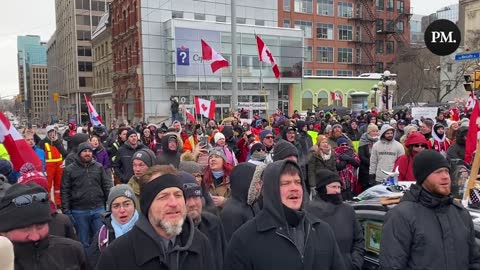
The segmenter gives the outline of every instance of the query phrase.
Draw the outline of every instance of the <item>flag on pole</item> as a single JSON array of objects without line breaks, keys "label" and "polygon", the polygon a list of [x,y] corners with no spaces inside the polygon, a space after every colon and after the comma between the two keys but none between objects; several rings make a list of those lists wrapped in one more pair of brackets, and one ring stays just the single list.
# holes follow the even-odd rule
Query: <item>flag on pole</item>
[{"label": "flag on pole", "polygon": [[273,55],[269,49],[258,35],[256,35],[256,40],[257,44],[259,61],[267,63],[271,65],[275,76],[278,80],[280,77],[280,73],[279,68],[277,64]]},{"label": "flag on pole", "polygon": [[13,126],[5,115],[0,111],[0,141],[8,152],[14,169],[17,171],[20,171],[20,169],[24,164],[28,162],[33,164],[38,171],[44,171],[43,166],[41,161],[30,145],[28,145],[24,138],[20,134],[17,129]]},{"label": "flag on pole", "polygon": [[88,111],[90,119],[92,125],[95,126],[103,125],[103,121],[101,117],[98,114],[93,105],[89,99],[86,95],[84,95],[88,109]]},{"label": "flag on pole", "polygon": [[218,53],[211,47],[202,39],[201,41],[202,49],[202,59],[205,60],[211,60],[212,62],[210,63],[213,74],[214,73],[219,69],[224,67],[228,67],[229,65],[228,61],[221,55]]},{"label": "flag on pole", "polygon": [[331,98],[332,100],[336,100],[341,101],[343,100],[342,94],[334,92],[330,92]]},{"label": "flag on pole", "polygon": [[187,109],[185,109],[186,116],[192,123],[196,123],[196,121],[194,115],[190,113],[191,112]]},{"label": "flag on pole", "polygon": [[215,111],[216,105],[215,101],[211,101],[199,98],[196,95],[194,99],[195,107],[195,112],[204,116],[210,119],[214,119],[215,117]]},{"label": "flag on pole", "polygon": [[465,159],[464,159],[467,164],[471,164],[473,157],[475,151],[477,146],[477,141],[479,138],[480,132],[479,134],[480,128],[480,108],[478,102],[479,101],[475,99],[471,102],[473,102],[473,107],[469,123],[469,126],[467,135],[466,140],[465,155]]}]

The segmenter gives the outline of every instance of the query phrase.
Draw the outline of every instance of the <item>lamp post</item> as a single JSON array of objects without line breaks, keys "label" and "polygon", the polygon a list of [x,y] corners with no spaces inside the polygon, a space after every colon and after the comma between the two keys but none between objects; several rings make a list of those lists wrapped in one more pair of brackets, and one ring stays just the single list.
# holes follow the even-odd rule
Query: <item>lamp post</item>
[{"label": "lamp post", "polygon": [[377,93],[378,89],[379,89],[377,84],[374,84],[372,87],[373,92],[374,90],[374,105],[376,108],[377,104]]},{"label": "lamp post", "polygon": [[385,94],[384,96],[386,97],[384,101],[385,103],[385,107],[388,112],[389,108],[389,88],[390,86],[395,87],[397,83],[396,82],[394,78],[391,75],[390,71],[386,70],[383,74],[382,79],[378,84],[379,87],[385,87]]},{"label": "lamp post", "polygon": [[[48,68],[52,68],[62,72],[64,75],[65,87],[67,91],[66,102],[66,103],[68,106],[67,113],[67,117],[66,122],[69,122],[69,113],[71,112],[70,95],[70,89],[68,85],[68,74],[66,69],[59,68],[58,66],[48,66]],[[60,96],[63,98],[66,98],[62,96]],[[77,118],[78,120],[78,116],[77,114]],[[77,104],[76,106],[78,106]],[[75,103],[76,105],[76,102]],[[77,109],[76,110],[77,112]]]}]

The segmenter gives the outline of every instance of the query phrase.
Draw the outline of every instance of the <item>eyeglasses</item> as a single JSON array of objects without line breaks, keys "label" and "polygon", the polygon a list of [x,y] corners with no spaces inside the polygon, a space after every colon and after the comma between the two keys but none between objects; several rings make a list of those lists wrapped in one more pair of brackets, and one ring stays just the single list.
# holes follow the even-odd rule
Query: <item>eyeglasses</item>
[{"label": "eyeglasses", "polygon": [[203,174],[199,173],[195,173],[197,174],[191,174],[196,178],[202,178],[203,176]]},{"label": "eyeglasses", "polygon": [[420,148],[427,148],[427,145],[423,144],[415,144],[413,146],[418,148],[422,147]]},{"label": "eyeglasses", "polygon": [[266,136],[263,138],[268,139],[273,139],[275,137],[271,136]]},{"label": "eyeglasses", "polygon": [[22,195],[12,199],[12,203],[13,203],[18,207],[22,207],[27,206],[33,203],[34,202],[46,202],[48,199],[48,194],[44,192],[41,193],[31,194]]},{"label": "eyeglasses", "polygon": [[123,207],[125,209],[132,207],[134,205],[132,201],[125,201],[122,203],[118,203],[112,204],[112,209],[117,210],[121,209]]}]

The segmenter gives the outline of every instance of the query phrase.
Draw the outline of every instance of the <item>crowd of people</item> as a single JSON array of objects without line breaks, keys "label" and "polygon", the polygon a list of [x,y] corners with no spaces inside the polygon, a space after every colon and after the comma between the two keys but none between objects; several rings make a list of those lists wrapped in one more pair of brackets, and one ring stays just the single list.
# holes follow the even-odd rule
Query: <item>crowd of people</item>
[{"label": "crowd of people", "polygon": [[380,269],[480,269],[480,252],[475,240],[474,227],[468,211],[451,197],[450,160],[464,160],[468,119],[456,119],[447,111],[440,110],[435,118],[413,119],[408,111],[400,111],[392,115],[373,110],[357,115],[338,115],[336,111],[309,113],[303,120],[296,111],[290,118],[278,111],[268,119],[255,118],[248,122],[234,116],[225,121],[190,122],[182,123],[175,119],[170,126],[142,123],[132,126],[127,124],[77,128],[72,122],[62,135],[55,126],[48,126],[43,140],[31,130],[24,130],[22,134],[43,164],[40,169],[27,162],[18,172],[13,169],[7,150],[0,144],[0,268],[11,260],[7,269],[309,269],[361,270],[364,264],[365,242],[363,227],[348,202],[365,190],[384,181],[387,172],[399,171],[399,181],[415,182],[397,205],[386,216],[381,242]]}]

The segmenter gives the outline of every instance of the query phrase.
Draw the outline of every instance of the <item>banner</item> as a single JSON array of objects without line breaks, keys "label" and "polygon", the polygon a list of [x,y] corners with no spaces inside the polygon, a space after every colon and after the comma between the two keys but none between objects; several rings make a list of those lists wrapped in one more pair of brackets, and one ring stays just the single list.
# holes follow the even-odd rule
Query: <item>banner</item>
[{"label": "banner", "polygon": [[412,107],[411,110],[413,119],[419,120],[422,118],[420,117],[426,118],[430,118],[435,121],[436,115],[437,117],[438,107]]}]

